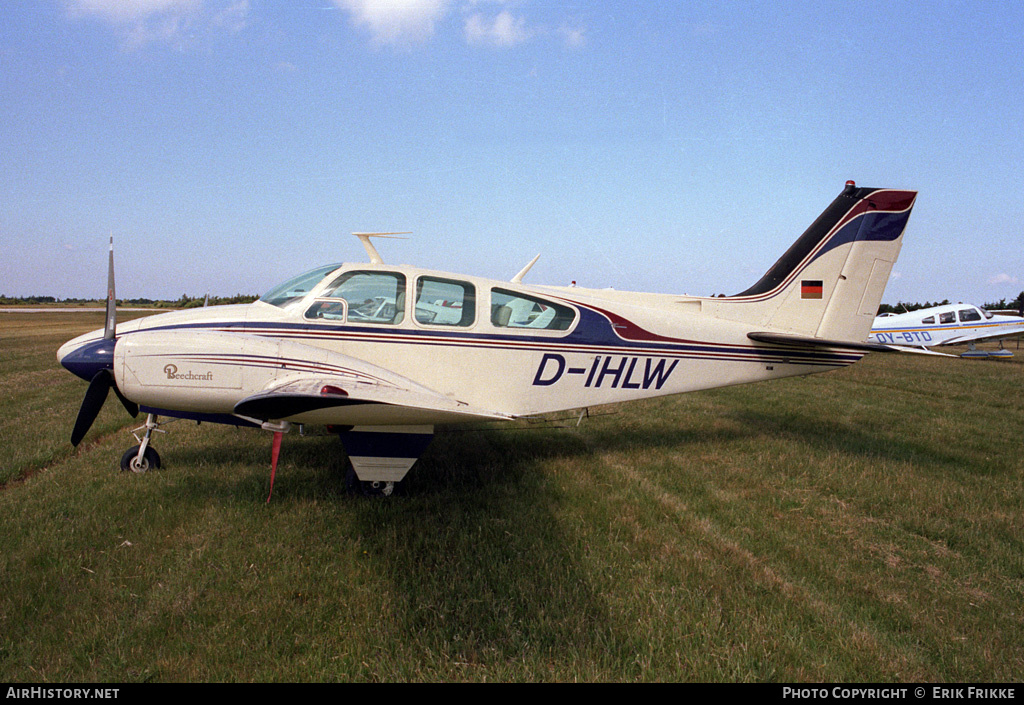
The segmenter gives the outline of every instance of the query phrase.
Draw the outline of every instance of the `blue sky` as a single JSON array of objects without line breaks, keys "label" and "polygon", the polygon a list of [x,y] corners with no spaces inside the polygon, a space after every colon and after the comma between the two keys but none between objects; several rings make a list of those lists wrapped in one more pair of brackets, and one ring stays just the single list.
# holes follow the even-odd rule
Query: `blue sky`
[{"label": "blue sky", "polygon": [[885,301],[961,300],[979,302],[1015,297],[1024,287],[1024,98],[1024,2],[722,2],[462,0],[4,0],[0,13],[0,294],[103,297],[107,237],[116,238],[119,297],[259,293],[295,273],[326,262],[366,260],[353,231],[413,230],[412,240],[382,242],[384,260],[507,279],[540,252],[528,282],[709,295],[741,291],[758,278],[852,178],[860,185],[917,189],[920,194]]}]

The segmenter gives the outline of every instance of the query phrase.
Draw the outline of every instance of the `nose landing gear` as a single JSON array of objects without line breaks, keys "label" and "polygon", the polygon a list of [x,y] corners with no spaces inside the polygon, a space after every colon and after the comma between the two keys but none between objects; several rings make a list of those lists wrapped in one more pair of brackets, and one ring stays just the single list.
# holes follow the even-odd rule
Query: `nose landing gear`
[{"label": "nose landing gear", "polygon": [[[137,473],[141,473],[160,468],[160,457],[156,450],[149,445],[153,432],[167,433],[159,427],[156,415],[148,413],[145,425],[131,431],[140,444],[125,451],[121,458],[120,463],[121,470]],[[146,430],[141,439],[137,432]]]}]

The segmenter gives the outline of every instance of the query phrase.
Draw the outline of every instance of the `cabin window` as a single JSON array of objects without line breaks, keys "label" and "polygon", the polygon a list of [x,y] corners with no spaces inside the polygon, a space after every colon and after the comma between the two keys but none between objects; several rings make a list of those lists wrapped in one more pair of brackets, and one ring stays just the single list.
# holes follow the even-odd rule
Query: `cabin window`
[{"label": "cabin window", "polygon": [[406,278],[403,274],[387,272],[349,271],[335,280],[306,313],[306,318],[323,318],[340,319],[347,316],[348,323],[367,323],[396,325],[403,322],[406,285]]},{"label": "cabin window", "polygon": [[343,299],[318,297],[310,308],[305,313],[305,318],[318,319],[323,319],[335,321],[344,321],[347,314],[347,302]]},{"label": "cabin window", "polygon": [[940,324],[944,324],[955,323],[956,321],[955,313],[951,312],[947,312],[945,313],[940,313],[939,318]]},{"label": "cabin window", "polygon": [[922,319],[921,323],[925,325],[931,325],[935,323],[935,318],[934,316],[930,316],[923,319]]},{"label": "cabin window", "polygon": [[565,306],[515,292],[496,288],[491,290],[491,320],[493,325],[498,327],[538,329],[562,331],[569,329],[575,320],[576,314],[574,310]]},{"label": "cabin window", "polygon": [[430,277],[420,277],[416,282],[415,319],[420,324],[461,327],[471,327],[475,321],[476,298],[474,286],[468,282]]},{"label": "cabin window", "polygon": [[981,314],[975,309],[964,309],[959,311],[960,322],[965,322],[978,321],[982,320]]}]

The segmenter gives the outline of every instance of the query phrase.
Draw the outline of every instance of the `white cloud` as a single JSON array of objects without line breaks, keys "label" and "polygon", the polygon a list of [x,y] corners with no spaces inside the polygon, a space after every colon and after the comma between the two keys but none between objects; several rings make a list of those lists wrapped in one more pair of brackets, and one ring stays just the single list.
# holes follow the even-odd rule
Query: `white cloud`
[{"label": "white cloud", "polygon": [[242,31],[248,25],[248,20],[250,0],[236,0],[214,13],[211,19],[211,26],[217,29],[223,30],[231,34],[236,34]]},{"label": "white cloud", "polygon": [[209,33],[237,33],[246,27],[250,8],[250,0],[64,0],[70,15],[76,18],[94,18],[111,24],[120,32],[126,45],[131,49],[153,42],[179,43]]},{"label": "white cloud", "polygon": [[[375,43],[396,46],[408,46],[422,44],[433,38],[444,20],[452,15],[461,15],[464,41],[473,46],[513,47],[539,36],[560,38],[569,49],[585,46],[586,38],[583,28],[566,23],[556,30],[553,26],[534,25],[525,16],[529,4],[523,0],[330,0],[332,6],[345,11],[353,25],[367,30]],[[119,33],[127,47],[135,48],[151,43],[160,43],[189,46],[219,35],[239,33],[249,25],[252,0],[62,0],[70,16],[77,19],[93,19],[107,23]]]},{"label": "white cloud", "polygon": [[332,0],[335,5],[350,12],[355,23],[368,28],[376,41],[383,44],[400,45],[405,44],[420,43],[430,38],[434,33],[436,25],[447,13],[451,4],[451,0]]},{"label": "white cloud", "polygon": [[1001,273],[989,278],[987,283],[991,285],[1006,284],[1011,284],[1016,285],[1020,283],[1020,279],[1005,273]]},{"label": "white cloud", "polygon": [[433,37],[446,17],[452,14],[461,14],[463,18],[463,36],[468,44],[478,46],[513,47],[541,35],[551,36],[556,32],[570,49],[584,46],[586,38],[582,28],[566,24],[555,32],[551,27],[534,26],[518,11],[514,14],[509,8],[517,9],[528,5],[522,0],[331,0],[334,6],[346,11],[350,15],[352,23],[368,30],[376,43],[397,46],[406,46],[425,43]]},{"label": "white cloud", "polygon": [[184,15],[191,14],[202,8],[205,0],[67,0],[67,4],[72,13],[95,16],[116,23],[131,23],[143,21],[157,15]]},{"label": "white cloud", "polygon": [[488,22],[481,13],[475,13],[467,19],[464,26],[466,39],[471,44],[486,44],[507,47],[523,43],[533,36],[534,31],[528,28],[525,19],[514,17],[509,11],[505,10],[498,14],[494,21]]},{"label": "white cloud", "polygon": [[572,49],[583,48],[586,44],[586,35],[584,29],[576,26],[563,25],[558,31],[563,38],[566,47]]}]

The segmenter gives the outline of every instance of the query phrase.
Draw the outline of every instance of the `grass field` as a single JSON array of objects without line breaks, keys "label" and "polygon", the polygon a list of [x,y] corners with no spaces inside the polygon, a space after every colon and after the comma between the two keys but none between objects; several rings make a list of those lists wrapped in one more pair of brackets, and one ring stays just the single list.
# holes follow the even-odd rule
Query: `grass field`
[{"label": "grass field", "polygon": [[844,371],[599,409],[578,428],[503,427],[491,430],[442,428],[408,481],[408,495],[381,501],[346,494],[340,443],[330,436],[285,436],[272,502],[268,504],[270,434],[180,421],[155,440],[165,468],[141,476],[118,472],[117,463],[136,425],[112,397],[79,450],[67,441],[87,384],[59,369],[53,354],[62,341],[101,324],[102,313],[0,314],[0,374],[6,399],[0,418],[0,681],[1019,681],[1024,673],[1024,353],[1010,360],[976,361],[908,355],[873,355]]}]

